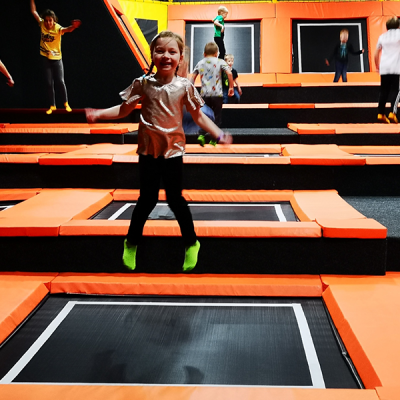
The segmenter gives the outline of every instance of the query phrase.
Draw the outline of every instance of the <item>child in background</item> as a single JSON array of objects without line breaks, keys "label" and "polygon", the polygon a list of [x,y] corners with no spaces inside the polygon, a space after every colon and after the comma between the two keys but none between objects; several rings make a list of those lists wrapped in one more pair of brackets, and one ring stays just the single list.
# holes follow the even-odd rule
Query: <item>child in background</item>
[{"label": "child in background", "polygon": [[347,29],[342,29],[340,32],[340,42],[335,47],[332,55],[329,59],[325,59],[326,66],[329,66],[330,64],[329,60],[335,59],[335,73],[334,82],[338,82],[342,75],[342,82],[347,82],[348,53],[355,55],[359,55],[364,53],[364,49],[358,51],[354,51],[353,46],[347,43],[348,41],[349,33]]},{"label": "child in background", "polygon": [[[221,115],[223,102],[222,79],[222,71],[224,71],[227,75],[229,83],[228,96],[233,96],[233,84],[232,73],[228,65],[225,61],[218,58],[218,47],[215,42],[210,42],[205,45],[204,52],[204,57],[195,67],[191,77],[191,83],[194,84],[197,77],[200,73],[201,83],[201,96],[206,104],[213,110],[215,118],[215,122],[218,127],[221,127],[222,117]],[[208,130],[201,130],[198,140],[203,147],[205,143],[205,135]],[[210,142],[210,143],[215,145],[215,143]]]},{"label": "child in background", "polygon": [[[164,184],[168,204],[175,215],[180,227],[185,246],[184,273],[196,267],[200,245],[195,232],[191,213],[187,203],[182,194],[182,179],[183,157],[185,150],[185,135],[182,127],[183,105],[190,112],[196,124],[206,130],[221,143],[231,143],[231,137],[223,132],[207,117],[200,111],[203,101],[195,88],[187,79],[177,76],[177,71],[183,58],[184,46],[181,36],[169,31],[162,31],[151,41],[150,48],[152,60],[149,72],[145,76],[135,79],[131,85],[120,94],[123,100],[123,104],[100,110],[89,109],[85,111],[89,124],[101,119],[116,119],[125,117],[134,110],[140,100],[142,105],[138,134],[138,145],[140,180],[140,195],[133,212],[128,233],[124,243],[123,264],[132,271],[136,266],[136,253],[142,237],[144,226],[149,215],[157,203],[161,179]],[[152,70],[155,65],[157,72],[152,75]]]},{"label": "child in background", "polygon": [[[234,60],[234,55],[230,54],[226,54],[225,56],[225,60],[230,68],[230,69],[232,73],[232,77],[233,81],[236,86],[236,88],[234,88],[233,103],[237,103],[236,104],[240,103],[240,96],[242,95],[242,91],[238,81],[237,82],[238,75],[237,70],[233,68]],[[223,76],[223,82],[222,80],[223,88],[223,103],[226,104],[228,103],[228,97],[229,81],[227,76],[224,71]]]},{"label": "child in background", "polygon": [[[380,74],[381,80],[380,93],[378,107],[378,121],[385,123],[398,123],[397,115],[397,108],[400,96],[399,86],[400,68],[400,20],[396,17],[392,17],[386,21],[387,32],[381,35],[378,39],[376,50],[374,56],[375,65]],[[391,101],[392,110],[386,118],[385,107],[388,99]]]},{"label": "child in background", "polygon": [[224,59],[226,52],[224,42],[224,33],[225,29],[224,25],[224,21],[227,17],[228,13],[228,9],[224,6],[220,6],[218,9],[218,15],[213,19],[214,27],[214,40],[217,45],[219,50],[219,54],[218,58],[224,60]]}]

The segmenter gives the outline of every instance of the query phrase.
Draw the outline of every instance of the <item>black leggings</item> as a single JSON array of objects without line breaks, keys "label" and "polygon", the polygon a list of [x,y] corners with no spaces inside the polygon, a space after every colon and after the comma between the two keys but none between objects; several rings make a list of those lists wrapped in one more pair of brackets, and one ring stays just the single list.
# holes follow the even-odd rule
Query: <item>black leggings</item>
[{"label": "black leggings", "polygon": [[390,101],[393,113],[397,115],[397,107],[399,100],[400,95],[399,88],[399,75],[381,75],[381,83],[379,99],[378,110],[378,114],[385,114],[386,101]]},{"label": "black leggings", "polygon": [[180,227],[185,246],[188,247],[194,244],[197,240],[192,217],[190,210],[186,201],[182,195],[182,180],[183,158],[182,156],[166,159],[162,156],[155,158],[150,155],[139,155],[140,195],[133,212],[127,237],[127,239],[131,244],[138,245],[142,237],[143,229],[149,215],[156,205],[158,201],[158,195],[162,179],[166,192],[167,202],[174,214]]},{"label": "black leggings", "polygon": [[221,36],[222,37],[214,37],[214,41],[217,45],[219,49],[219,53],[218,58],[224,60],[224,59],[226,52],[225,46],[224,43],[224,37],[223,32]]},{"label": "black leggings", "polygon": [[50,102],[50,105],[56,106],[54,86],[56,86],[61,96],[63,104],[68,101],[67,96],[67,91],[66,86],[64,80],[64,73],[63,64],[62,60],[51,60],[43,56],[43,62],[45,74],[46,83]]}]

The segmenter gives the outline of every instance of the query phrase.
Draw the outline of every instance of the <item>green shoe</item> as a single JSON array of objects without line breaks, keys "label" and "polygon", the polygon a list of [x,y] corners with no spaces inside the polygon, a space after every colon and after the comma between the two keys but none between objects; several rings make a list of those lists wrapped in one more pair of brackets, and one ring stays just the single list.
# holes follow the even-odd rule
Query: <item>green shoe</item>
[{"label": "green shoe", "polygon": [[188,272],[195,268],[198,258],[198,253],[200,248],[200,244],[197,240],[195,244],[191,246],[186,248],[185,253],[185,258],[183,266],[183,270],[184,272]]},{"label": "green shoe", "polygon": [[197,140],[202,147],[204,147],[205,143],[205,136],[203,135],[199,135],[197,139]]},{"label": "green shoe", "polygon": [[215,140],[210,140],[209,144],[215,147],[217,146],[217,141]]},{"label": "green shoe", "polygon": [[128,242],[125,238],[124,244],[123,263],[127,268],[133,271],[136,267],[136,259],[137,245],[133,245]]}]

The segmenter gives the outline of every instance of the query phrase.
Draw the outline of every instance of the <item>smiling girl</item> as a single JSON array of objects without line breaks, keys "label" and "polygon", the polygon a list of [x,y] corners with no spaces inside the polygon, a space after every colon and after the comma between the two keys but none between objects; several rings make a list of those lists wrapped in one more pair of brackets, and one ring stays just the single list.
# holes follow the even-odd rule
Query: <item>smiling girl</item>
[{"label": "smiling girl", "polygon": [[[186,140],[182,125],[183,105],[190,112],[195,123],[211,134],[219,143],[231,143],[231,136],[224,133],[207,117],[201,112],[201,107],[204,103],[194,86],[188,80],[176,75],[183,56],[184,44],[180,36],[170,31],[162,31],[151,42],[150,49],[152,61],[149,72],[144,76],[134,80],[132,84],[120,94],[124,102],[120,105],[101,110],[88,109],[86,113],[88,122],[95,122],[100,119],[114,119],[126,117],[134,109],[140,100],[142,105],[138,134],[138,145],[140,181],[140,195],[133,212],[128,233],[124,243],[123,264],[133,271],[136,266],[136,254],[146,220],[157,203],[161,179],[164,184],[168,204],[175,215],[180,227],[185,247],[184,272],[190,271],[196,266],[200,244],[197,239],[191,213],[187,203],[182,194],[182,171]],[[157,69],[156,74],[151,73],[155,65]]]},{"label": "smiling girl", "polygon": [[40,53],[42,57],[45,73],[47,86],[50,102],[50,108],[45,112],[50,115],[56,108],[54,85],[56,85],[59,91],[65,108],[68,112],[72,111],[68,103],[67,91],[64,79],[64,73],[61,50],[61,36],[65,33],[74,31],[81,25],[81,21],[77,20],[73,20],[71,26],[65,28],[58,24],[58,20],[55,14],[52,10],[45,10],[40,17],[36,9],[35,0],[31,0],[31,12],[38,23],[41,30]]}]

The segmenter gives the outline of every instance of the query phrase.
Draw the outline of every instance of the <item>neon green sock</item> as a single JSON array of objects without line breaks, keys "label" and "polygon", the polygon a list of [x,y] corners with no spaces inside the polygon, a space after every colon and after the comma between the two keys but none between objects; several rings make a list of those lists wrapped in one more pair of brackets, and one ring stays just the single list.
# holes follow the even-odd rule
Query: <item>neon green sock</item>
[{"label": "neon green sock", "polygon": [[129,243],[127,239],[125,239],[124,244],[123,262],[124,264],[128,269],[133,270],[136,268],[136,259],[137,245],[133,245]]},{"label": "neon green sock", "polygon": [[185,254],[185,258],[183,266],[183,271],[186,272],[190,271],[196,266],[198,258],[198,253],[200,248],[200,244],[197,240],[196,243],[190,247],[186,248]]}]

